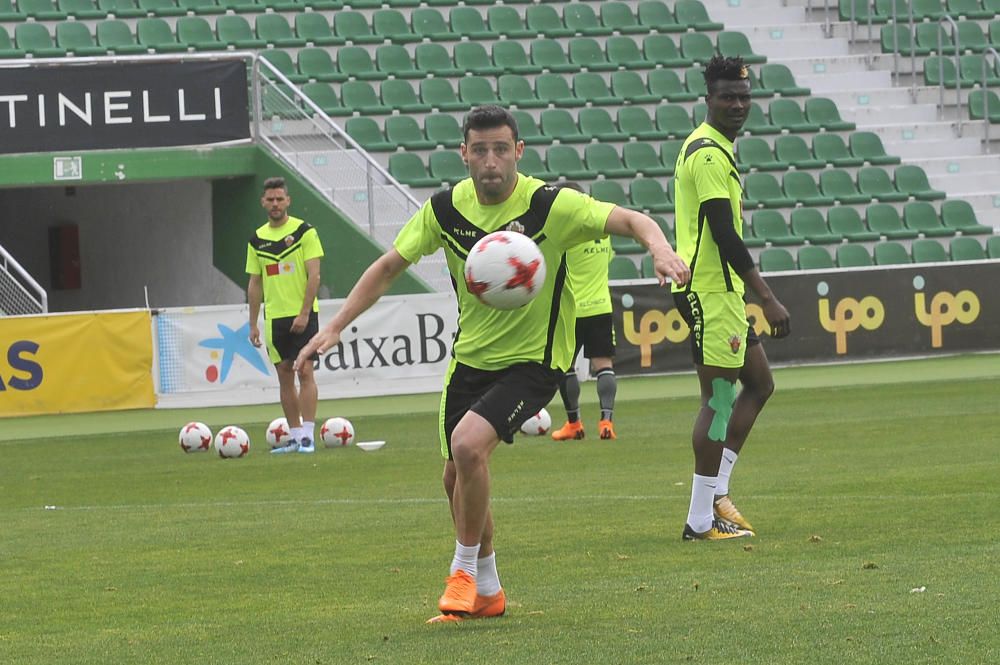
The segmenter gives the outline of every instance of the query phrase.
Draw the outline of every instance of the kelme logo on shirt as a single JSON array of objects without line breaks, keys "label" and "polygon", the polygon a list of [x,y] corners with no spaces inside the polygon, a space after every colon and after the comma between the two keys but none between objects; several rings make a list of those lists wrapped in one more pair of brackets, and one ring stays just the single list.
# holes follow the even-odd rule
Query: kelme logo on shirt
[{"label": "kelme logo on shirt", "polygon": [[506,231],[519,233],[524,234],[525,232],[525,227],[520,221],[514,220],[508,224],[505,228]]}]

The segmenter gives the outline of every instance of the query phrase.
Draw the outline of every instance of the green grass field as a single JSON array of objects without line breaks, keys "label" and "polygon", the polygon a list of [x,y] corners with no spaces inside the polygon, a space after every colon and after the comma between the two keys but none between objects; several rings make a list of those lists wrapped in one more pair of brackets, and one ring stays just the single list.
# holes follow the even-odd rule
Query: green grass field
[{"label": "green grass field", "polygon": [[[778,370],[778,390],[755,429],[733,476],[733,497],[760,532],[752,541],[681,543],[691,478],[690,429],[697,403],[693,376],[621,380],[616,415],[620,440],[561,443],[527,436],[497,450],[492,463],[499,571],[510,600],[505,618],[429,626],[451,557],[454,538],[441,486],[434,395],[324,403],[321,414],[352,416],[361,438],[387,439],[388,446],[372,454],[349,448],[272,459],[264,450],[262,425],[276,415],[277,406],[102,414],[0,420],[0,664],[512,663],[994,663],[1000,661],[997,602],[1000,391],[1000,354],[905,362]],[[180,452],[175,437],[180,424],[197,416],[216,428],[232,422],[247,427],[256,445],[247,459],[232,461]],[[585,423],[594,430],[593,383],[584,384]]]}]

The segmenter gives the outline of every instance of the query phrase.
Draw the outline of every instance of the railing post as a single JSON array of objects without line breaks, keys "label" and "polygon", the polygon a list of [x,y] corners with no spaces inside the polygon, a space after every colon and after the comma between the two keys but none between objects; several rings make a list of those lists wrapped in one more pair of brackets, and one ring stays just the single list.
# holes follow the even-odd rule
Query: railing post
[{"label": "railing post", "polygon": [[989,94],[990,90],[987,77],[988,71],[987,63],[992,57],[993,68],[1000,72],[1000,53],[995,49],[988,46],[984,53],[982,66],[983,70],[982,88],[983,96],[983,114],[985,125],[984,130],[985,152],[991,153],[990,133],[991,121],[989,114]]}]

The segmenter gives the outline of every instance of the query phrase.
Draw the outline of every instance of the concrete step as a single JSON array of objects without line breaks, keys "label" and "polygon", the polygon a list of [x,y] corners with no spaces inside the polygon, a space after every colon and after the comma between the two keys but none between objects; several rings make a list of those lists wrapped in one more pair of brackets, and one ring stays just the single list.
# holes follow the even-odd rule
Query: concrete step
[{"label": "concrete step", "polygon": [[883,143],[887,153],[898,156],[906,160],[916,163],[921,160],[948,159],[967,155],[978,156],[981,143],[979,139],[972,137],[967,138],[949,138],[941,140],[887,140],[883,137]]},{"label": "concrete step", "polygon": [[[759,44],[775,41],[813,40],[817,42],[826,38],[822,23],[788,23],[784,24],[762,23],[758,21],[752,24],[735,26],[731,27],[744,33],[755,47]],[[731,26],[727,21],[726,25],[729,30]],[[842,40],[846,43],[846,39]]]},{"label": "concrete step", "polygon": [[929,105],[919,105],[905,104],[903,105],[855,106],[838,106],[842,116],[859,124],[869,125],[883,122],[890,117],[895,123],[910,122],[932,122],[938,120],[938,112],[936,107]]},{"label": "concrete step", "polygon": [[837,57],[849,55],[849,45],[847,41],[842,39],[826,39],[821,35],[794,39],[782,38],[755,38],[750,40],[754,52],[768,56],[769,61],[783,61],[790,58],[823,57]]},{"label": "concrete step", "polygon": [[[841,108],[854,107],[864,107],[899,106],[911,104],[912,100],[909,90],[893,87],[860,90],[856,89],[844,90],[833,90],[825,89],[819,92],[814,89],[814,94],[818,94],[831,99]],[[936,101],[929,103],[933,106]]]},{"label": "concrete step", "polygon": [[783,7],[772,1],[764,0],[708,0],[704,2],[709,15],[714,20],[726,23],[727,30],[731,26],[771,24],[792,23],[800,23],[804,21],[806,13],[804,7]]},{"label": "concrete step", "polygon": [[879,135],[884,144],[896,141],[910,141],[917,142],[925,140],[951,140],[957,136],[954,123],[937,121],[916,124],[910,123],[887,123],[883,122],[867,124],[858,123],[858,130],[871,131]]},{"label": "concrete step", "polygon": [[1000,159],[992,155],[975,155],[961,156],[956,154],[951,156],[933,157],[923,157],[911,161],[920,166],[931,176],[980,176],[989,177],[996,181],[996,189],[1000,193]]}]

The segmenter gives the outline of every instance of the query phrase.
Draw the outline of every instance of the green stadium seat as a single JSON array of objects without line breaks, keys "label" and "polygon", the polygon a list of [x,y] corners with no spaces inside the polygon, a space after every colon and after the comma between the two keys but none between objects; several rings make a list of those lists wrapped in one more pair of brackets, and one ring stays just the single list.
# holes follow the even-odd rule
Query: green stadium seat
[{"label": "green stadium seat", "polygon": [[275,12],[297,12],[303,10],[304,6],[295,0],[257,0],[257,12],[265,12],[269,10]]},{"label": "green stadium seat", "polygon": [[795,133],[802,132],[814,133],[820,131],[820,124],[808,121],[798,103],[792,99],[779,98],[771,101],[768,111],[771,124],[783,130]]},{"label": "green stadium seat", "polygon": [[748,69],[748,77],[751,87],[751,98],[770,98],[776,96],[776,90],[765,87],[753,69]]},{"label": "green stadium seat", "polygon": [[1000,259],[1000,236],[995,235],[987,239],[987,252],[990,259]]},{"label": "green stadium seat", "polygon": [[414,187],[440,187],[441,181],[433,177],[428,173],[425,165],[419,156],[413,153],[404,152],[392,154],[389,158],[388,169],[390,174],[400,183]]},{"label": "green stadium seat", "polygon": [[139,8],[147,14],[155,17],[174,16],[183,16],[187,11],[181,8],[177,5],[175,0],[138,0],[137,3]]},{"label": "green stadium seat", "polygon": [[842,119],[834,102],[828,98],[812,97],[805,101],[805,115],[808,122],[816,124],[826,131],[851,131],[856,129],[856,124]]},{"label": "green stadium seat", "polygon": [[680,52],[684,58],[701,65],[705,65],[716,55],[715,46],[709,37],[702,33],[693,32],[682,34],[680,40]]},{"label": "green stadium seat", "polygon": [[900,243],[893,241],[884,241],[876,244],[873,249],[873,257],[875,265],[902,265],[911,263],[910,255],[905,247]]},{"label": "green stadium seat", "polygon": [[452,33],[440,11],[430,7],[413,9],[410,18],[413,31],[417,36],[435,41],[450,41],[459,38]]},{"label": "green stadium seat", "polygon": [[[646,253],[640,260],[640,274],[642,278],[657,278],[652,256]],[[646,248],[642,248],[644,252]]]},{"label": "green stadium seat", "polygon": [[686,31],[687,27],[679,24],[669,6],[661,0],[641,0],[637,6],[636,13],[639,25],[650,30],[654,30],[661,33]]},{"label": "green stadium seat", "polygon": [[[990,45],[989,40],[978,22],[974,20],[963,20],[957,22],[958,30],[957,41],[961,51],[970,50],[975,53],[983,53]],[[996,18],[993,14],[986,18]]]},{"label": "green stadium seat", "polygon": [[752,222],[753,233],[755,237],[760,238],[775,246],[790,246],[803,244],[806,239],[792,234],[782,214],[774,210],[758,210],[753,213]]},{"label": "green stadium seat", "polygon": [[225,8],[221,7],[215,0],[177,0],[178,7],[189,14],[199,14],[203,15],[214,14],[219,14],[225,12]]},{"label": "green stadium seat", "polygon": [[[11,22],[24,21],[26,17],[23,13],[14,7],[11,0],[0,0],[0,22]],[[3,29],[6,33],[6,28]]]},{"label": "green stadium seat", "polygon": [[678,103],[698,100],[698,95],[689,91],[683,84],[675,70],[667,68],[650,70],[647,75],[647,84],[649,93],[659,101],[666,100],[672,103]]},{"label": "green stadium seat", "polygon": [[873,262],[868,250],[863,245],[857,244],[845,244],[836,247],[836,261],[838,266],[842,268],[859,267],[869,267],[873,266]]},{"label": "green stadium seat", "polygon": [[597,177],[597,173],[585,166],[580,154],[573,146],[562,145],[548,147],[545,157],[547,169],[561,177],[570,180],[591,180]]},{"label": "green stadium seat", "polygon": [[186,51],[188,45],[179,43],[169,24],[164,19],[157,17],[145,17],[137,19],[136,26],[136,34],[139,44],[145,49],[151,49],[159,53],[166,53]]},{"label": "green stadium seat", "polygon": [[608,62],[613,66],[612,70],[621,68],[630,69],[644,69],[653,68],[655,65],[644,57],[633,37],[619,35],[606,38],[604,46]]},{"label": "green stadium seat", "polygon": [[960,76],[963,81],[969,81],[980,88],[988,86],[992,87],[1000,85],[1000,73],[996,68],[994,59],[978,54],[960,55]]},{"label": "green stadium seat", "polygon": [[654,126],[653,121],[646,110],[639,106],[626,106],[618,109],[616,117],[618,127],[621,131],[638,140],[662,140],[670,137],[668,133],[658,129]]},{"label": "green stadium seat", "polygon": [[516,74],[503,74],[498,79],[498,95],[501,101],[505,106],[515,108],[545,108],[548,102],[538,99],[531,82],[523,76]]},{"label": "green stadium seat", "polygon": [[283,15],[275,13],[257,15],[255,26],[257,37],[271,46],[280,48],[297,47],[302,47],[306,45],[306,40],[294,34],[291,26]]},{"label": "green stadium seat", "polygon": [[838,206],[829,209],[827,213],[827,220],[831,233],[839,235],[851,242],[861,242],[876,241],[880,239],[880,234],[872,231],[867,228],[859,213],[855,208],[847,206]]},{"label": "green stadium seat", "polygon": [[23,58],[25,54],[23,50],[16,48],[7,30],[4,26],[0,25],[0,58],[6,59],[17,58]]},{"label": "green stadium seat", "polygon": [[374,34],[368,20],[365,15],[358,11],[343,10],[333,14],[333,31],[336,36],[350,44],[372,44],[382,42],[382,37]]},{"label": "green stadium seat", "polygon": [[458,95],[460,100],[472,107],[491,104],[499,104],[500,102],[495,91],[491,80],[480,76],[472,76],[459,79],[458,86]]},{"label": "green stadium seat", "polygon": [[746,64],[758,64],[766,62],[766,56],[754,53],[751,45],[746,35],[741,32],[724,30],[718,33],[716,43],[717,49],[719,54],[725,57],[741,57]]},{"label": "green stadium seat", "polygon": [[645,33],[649,32],[648,26],[641,25],[629,5],[624,2],[613,1],[601,3],[600,15],[601,23],[608,31],[624,35]]},{"label": "green stadium seat", "polygon": [[675,231],[671,223],[663,215],[651,214],[650,217],[657,223],[672,246],[676,246],[676,240]]},{"label": "green stadium seat", "polygon": [[514,7],[500,5],[489,7],[487,11],[487,24],[490,30],[509,39],[516,39],[531,38],[538,35],[536,31],[526,27],[520,15]]},{"label": "green stadium seat", "polygon": [[524,141],[526,145],[546,145],[552,143],[552,137],[543,134],[534,118],[528,112],[519,110],[510,111],[515,118],[518,128],[519,138]]},{"label": "green stadium seat", "polygon": [[[769,208],[794,207],[795,201],[784,194],[776,178],[768,173],[749,173],[744,180],[744,201],[747,207],[751,208],[762,207]],[[759,236],[759,232],[755,227],[755,233]]]},{"label": "green stadium seat", "polygon": [[568,30],[577,35],[604,36],[612,34],[613,30],[606,27],[602,24],[594,10],[589,4],[577,2],[565,4],[562,13],[562,22]]},{"label": "green stadium seat", "polygon": [[886,203],[874,203],[867,206],[865,216],[868,227],[873,231],[890,240],[909,239],[917,238],[920,233],[905,227],[898,211],[893,205]]},{"label": "green stadium seat", "polygon": [[[261,53],[261,58],[265,60],[269,63],[283,75],[294,83],[303,83],[309,79],[304,75],[300,74],[296,66],[288,52],[275,49],[269,49]],[[269,73],[262,69],[262,74],[270,78]]]},{"label": "green stadium seat", "polygon": [[342,83],[341,88],[341,100],[344,107],[365,115],[387,114],[392,110],[380,102],[378,95],[375,90],[369,82],[360,80],[353,80]]},{"label": "green stadium seat", "polygon": [[580,68],[591,71],[612,71],[618,67],[608,61],[603,48],[595,39],[588,37],[575,37],[569,40],[568,56],[570,62]]},{"label": "green stadium seat", "polygon": [[582,134],[570,113],[564,109],[546,109],[541,112],[540,121],[541,132],[546,135],[563,143],[590,143],[590,137]]},{"label": "green stadium seat", "polygon": [[530,51],[532,62],[537,65],[552,72],[573,72],[579,69],[577,65],[570,63],[566,54],[559,42],[548,38],[534,39],[530,44]]},{"label": "green stadium seat", "polygon": [[107,54],[107,49],[96,45],[93,36],[85,23],[76,21],[67,21],[56,24],[56,45],[75,56],[84,56],[103,55]]},{"label": "green stadium seat", "polygon": [[630,207],[627,195],[621,185],[617,182],[609,180],[601,180],[592,183],[590,186],[590,195],[597,200],[602,201],[626,208]]},{"label": "green stadium seat", "polygon": [[949,246],[949,250],[952,261],[973,261],[986,260],[987,257],[982,245],[976,238],[962,236],[951,239]]},{"label": "green stadium seat", "polygon": [[297,61],[299,72],[308,79],[325,82],[342,82],[348,80],[345,75],[339,72],[330,55],[330,50],[318,47],[308,47],[298,51]]},{"label": "green stadium seat", "polygon": [[933,54],[940,55],[939,49],[943,50],[944,54],[954,53],[954,43],[950,31],[946,30],[940,23],[933,23],[920,23],[915,26],[913,38],[915,49],[915,54],[922,55],[929,55]]},{"label": "green stadium seat", "polygon": [[991,8],[984,7],[978,0],[947,0],[947,12],[954,18],[963,17],[969,19],[987,19],[992,18],[995,14],[995,6]]},{"label": "green stadium seat", "polygon": [[251,49],[262,48],[266,46],[265,40],[256,37],[248,21],[242,16],[227,14],[216,18],[216,30],[219,41],[228,46],[232,46],[238,49]]},{"label": "green stadium seat", "polygon": [[346,40],[334,34],[329,23],[322,13],[316,12],[297,12],[294,19],[296,34],[308,44],[318,46],[343,45]]},{"label": "green stadium seat", "polygon": [[911,4],[915,21],[920,21],[927,19],[934,21],[938,21],[947,13],[942,0],[912,0]]},{"label": "green stadium seat", "polygon": [[[657,103],[664,98],[649,92],[643,79],[636,71],[616,71],[611,74],[611,87],[612,93],[630,103],[636,104],[645,103]],[[668,70],[656,70],[660,71],[670,71]]]},{"label": "green stadium seat", "polygon": [[[317,11],[322,10],[339,10],[344,8],[344,4],[343,0],[297,0],[297,3],[304,7]],[[393,0],[393,4],[399,4],[401,0]]]},{"label": "green stadium seat", "polygon": [[96,28],[96,36],[98,45],[117,54],[133,54],[146,52],[146,47],[137,43],[127,22],[117,19],[107,19],[98,22]]},{"label": "green stadium seat", "polygon": [[797,252],[797,260],[799,269],[804,270],[827,270],[835,268],[834,263],[829,251],[825,247],[808,245],[799,248]]},{"label": "green stadium seat", "polygon": [[[993,90],[972,90],[969,94],[967,106],[969,111],[969,116],[971,120],[982,120],[988,116],[990,123],[1000,123],[1000,98]],[[986,108],[984,114],[984,100]]]},{"label": "green stadium seat", "polygon": [[904,55],[910,54],[912,49],[914,55],[924,56],[930,54],[931,50],[917,46],[912,33],[908,25],[902,24],[891,24],[889,25],[883,25],[880,29],[880,37],[881,49],[883,53],[892,53],[895,51]]},{"label": "green stadium seat", "polygon": [[813,136],[812,143],[812,151],[816,158],[829,165],[837,167],[858,167],[864,165],[864,160],[851,154],[843,138],[837,133],[824,132]]},{"label": "green stadium seat", "polygon": [[414,33],[405,16],[396,9],[377,9],[372,16],[372,33],[394,44],[421,42],[421,37]]},{"label": "green stadium seat", "polygon": [[742,129],[752,135],[763,135],[780,134],[782,129],[772,124],[760,105],[752,101],[747,118]]},{"label": "green stadium seat", "polygon": [[752,228],[745,219],[742,226],[742,238],[744,245],[748,248],[760,248],[766,246],[766,240],[755,236]]},{"label": "green stadium seat", "polygon": [[[804,140],[801,136],[789,134],[776,137],[774,141],[774,154],[780,162],[792,165],[798,169],[810,169],[821,168],[825,165],[824,161],[815,157]],[[745,138],[738,145],[741,152]]]},{"label": "green stadium seat", "polygon": [[500,34],[487,26],[480,11],[473,7],[453,7],[448,14],[451,34],[474,40],[499,40]]},{"label": "green stadium seat", "polygon": [[467,41],[455,45],[453,51],[454,59],[456,67],[465,72],[469,72],[476,76],[496,76],[503,73],[502,68],[494,64],[482,43]]},{"label": "green stadium seat", "polygon": [[21,13],[27,17],[31,17],[38,21],[49,20],[62,20],[67,18],[67,14],[56,7],[54,0],[18,0],[18,7]]},{"label": "green stadium seat", "polygon": [[875,0],[875,5],[874,7],[875,15],[884,21],[894,20],[903,21],[910,15],[910,5],[909,0]]},{"label": "green stadium seat", "polygon": [[715,31],[722,30],[724,26],[720,23],[712,21],[709,16],[704,4],[699,0],[677,0],[674,5],[674,13],[677,23],[688,28],[692,28],[699,31]]},{"label": "green stadium seat", "polygon": [[453,186],[469,176],[468,168],[459,154],[454,151],[435,151],[430,154],[429,161],[429,170],[432,177]]},{"label": "green stadium seat", "polygon": [[680,52],[674,39],[669,34],[650,34],[643,38],[642,52],[645,59],[651,63],[665,67],[688,67],[692,65],[693,61],[684,57]]},{"label": "green stadium seat", "polygon": [[529,147],[525,147],[518,165],[519,172],[545,181],[550,182],[556,179],[556,174],[549,172],[537,149]]},{"label": "green stadium seat", "polygon": [[872,200],[871,196],[859,192],[850,173],[842,169],[827,169],[820,172],[819,183],[820,190],[824,195],[832,198],[841,205],[860,204],[867,203]]},{"label": "green stadium seat", "polygon": [[925,237],[949,237],[955,235],[956,229],[944,227],[933,205],[925,201],[912,201],[904,204],[903,215],[904,223],[907,228],[918,232]]},{"label": "green stadium seat", "polygon": [[807,171],[789,171],[782,177],[782,187],[787,197],[793,199],[796,203],[806,206],[827,206],[834,204],[834,198],[823,195],[819,190],[817,184],[812,175]]},{"label": "green stadium seat", "polygon": [[463,140],[463,134],[456,118],[450,115],[441,113],[434,113],[424,117],[424,132],[428,140],[436,146],[447,148],[458,148]]},{"label": "green stadium seat", "polygon": [[950,57],[946,56],[932,56],[924,59],[924,85],[936,87],[942,84],[945,88],[954,89],[957,85],[964,88],[969,88],[973,85],[971,81],[965,81],[960,79],[954,63]]},{"label": "green stadium seat", "polygon": [[282,83],[277,83],[263,87],[261,94],[262,117],[273,120],[300,118],[303,111],[298,100],[289,87]]},{"label": "green stadium seat", "polygon": [[867,195],[871,198],[881,202],[899,202],[908,200],[908,195],[896,190],[887,172],[880,167],[873,166],[859,168],[857,176],[858,188],[860,192]]},{"label": "green stadium seat", "polygon": [[941,202],[940,215],[944,226],[959,231],[964,235],[980,235],[993,233],[992,227],[980,224],[972,207],[967,201],[956,199],[949,199]]},{"label": "green stadium seat", "polygon": [[411,83],[404,79],[391,79],[382,82],[380,86],[380,95],[383,106],[404,114],[426,113],[431,110],[431,106],[420,101]]},{"label": "green stadium seat", "polygon": [[525,25],[537,35],[541,35],[549,38],[568,37],[574,35],[575,31],[565,26],[562,19],[554,8],[548,5],[530,5],[525,12]]},{"label": "green stadium seat", "polygon": [[657,128],[671,138],[684,138],[693,131],[694,125],[691,116],[686,108],[680,105],[674,104],[663,104],[656,108],[655,114]]},{"label": "green stadium seat", "polygon": [[884,16],[878,15],[872,6],[870,0],[839,0],[838,5],[839,21],[847,21],[856,20],[858,24],[863,25],[867,23],[870,17],[872,23],[877,24],[881,24],[886,22]]},{"label": "green stadium seat", "polygon": [[947,252],[944,246],[937,240],[925,239],[919,239],[913,241],[910,248],[912,257],[914,263],[936,263],[945,262],[949,260]]},{"label": "green stadium seat", "polygon": [[739,140],[737,157],[740,172],[746,172],[752,168],[760,171],[785,170],[789,169],[789,162],[777,160],[768,142],[760,137],[747,137]]},{"label": "green stadium seat", "polygon": [[625,166],[643,176],[650,177],[667,176],[671,174],[673,169],[663,165],[654,146],[646,142],[631,142],[625,144],[622,149],[622,159]]},{"label": "green stadium seat", "polygon": [[414,61],[416,69],[426,74],[433,74],[437,76],[457,76],[465,73],[453,64],[450,53],[439,43],[423,43],[416,45],[414,53]]},{"label": "green stadium seat", "polygon": [[628,141],[628,135],[618,129],[608,111],[602,108],[587,108],[579,110],[578,121],[582,135],[593,137],[600,141]]},{"label": "green stadium seat", "polygon": [[610,235],[610,241],[612,249],[615,254],[635,255],[640,254],[645,254],[648,250],[640,243],[631,238],[614,235]]},{"label": "green stadium seat", "polygon": [[613,94],[605,80],[601,75],[595,72],[581,72],[573,76],[572,83],[573,93],[576,98],[593,105],[600,106],[612,105],[619,106],[624,103],[624,99]]},{"label": "green stadium seat", "polygon": [[790,216],[790,223],[792,235],[803,238],[813,245],[838,244],[842,241],[842,236],[831,233],[821,212],[817,208],[804,207],[794,209]]},{"label": "green stadium seat", "polygon": [[560,107],[578,107],[586,105],[586,101],[576,97],[570,87],[566,77],[560,74],[546,73],[535,77],[535,93],[538,99],[542,101],[547,105],[552,105]]},{"label": "green stadium seat", "polygon": [[592,143],[586,145],[584,149],[584,162],[589,170],[602,174],[607,178],[633,178],[637,173],[624,165],[620,156],[613,146],[602,143]]},{"label": "green stadium seat", "polygon": [[[263,8],[257,4],[257,0],[216,0],[219,7],[219,13],[246,13],[253,14],[263,10]],[[185,0],[178,0],[179,4]]]},{"label": "green stadium seat", "polygon": [[622,256],[613,256],[609,264],[608,277],[612,280],[624,280],[639,279],[639,273],[634,262],[629,258]]},{"label": "green stadium seat", "polygon": [[700,102],[693,105],[692,110],[693,122],[696,127],[705,122],[707,118],[707,104]]},{"label": "green stadium seat", "polygon": [[[990,41],[994,48],[1000,47],[1000,19],[996,19],[989,22],[988,30]],[[984,0],[984,5],[990,2],[996,6],[995,13],[1000,15],[1000,0]]]},{"label": "green stadium seat", "polygon": [[197,51],[215,51],[225,48],[225,44],[216,39],[211,25],[202,16],[183,16],[178,18],[175,26],[177,30],[177,41]]},{"label": "green stadium seat", "polygon": [[946,198],[946,193],[932,188],[925,172],[921,167],[914,165],[901,165],[896,168],[893,178],[896,189],[922,201],[939,200]]},{"label": "green stadium seat", "polygon": [[375,64],[366,48],[362,46],[345,46],[337,50],[338,68],[343,75],[361,80],[377,80],[383,77],[383,74],[377,71]]},{"label": "green stadium seat", "polygon": [[661,184],[659,179],[639,177],[629,182],[629,194],[633,207],[653,213],[674,212],[674,205],[668,194]]},{"label": "green stadium seat", "polygon": [[396,150],[397,145],[384,136],[382,130],[376,121],[370,118],[358,117],[351,117],[346,120],[345,129],[348,135],[369,152],[383,152]]},{"label": "green stadium seat", "polygon": [[59,10],[68,16],[80,19],[106,18],[107,13],[96,6],[93,0],[59,0],[58,5]]},{"label": "green stadium seat", "polygon": [[419,85],[421,101],[437,111],[456,111],[468,109],[468,105],[458,99],[457,95],[449,80],[445,78],[428,78],[420,81]]},{"label": "green stadium seat", "polygon": [[663,141],[660,145],[659,153],[661,162],[669,169],[670,175],[673,175],[680,150],[683,144],[683,140],[678,139],[674,140]]},{"label": "green stadium seat", "polygon": [[510,74],[537,74],[543,71],[542,67],[531,62],[526,51],[520,42],[512,40],[502,40],[495,42],[492,46],[492,59],[494,64],[504,72]]},{"label": "green stadium seat", "polygon": [[889,165],[898,164],[902,161],[898,157],[887,155],[881,140],[876,133],[865,131],[851,133],[849,140],[851,153],[856,157],[862,159],[870,165]]},{"label": "green stadium seat", "polygon": [[792,271],[796,270],[796,265],[795,260],[789,250],[781,247],[771,247],[761,250],[759,257],[759,270],[766,273],[773,272]]},{"label": "green stadium seat", "polygon": [[385,44],[377,47],[375,53],[376,68],[384,77],[389,77],[409,79],[426,77],[427,73],[418,70],[405,47],[398,44]]}]

